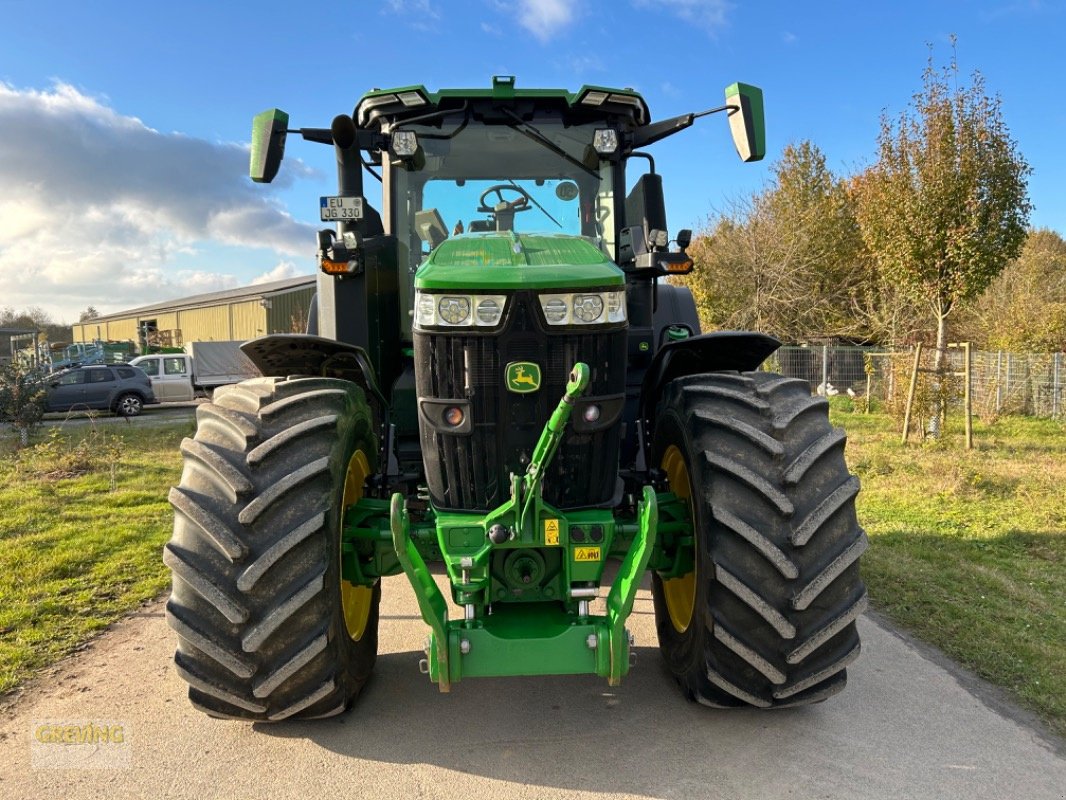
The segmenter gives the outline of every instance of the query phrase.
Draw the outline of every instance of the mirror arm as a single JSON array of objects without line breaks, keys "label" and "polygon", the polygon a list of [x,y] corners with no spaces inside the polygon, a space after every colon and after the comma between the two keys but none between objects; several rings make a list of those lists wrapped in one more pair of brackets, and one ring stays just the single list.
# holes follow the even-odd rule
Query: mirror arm
[{"label": "mirror arm", "polygon": [[729,111],[730,115],[740,109],[739,105],[728,104],[703,111],[682,115],[638,128],[634,131],[629,147],[635,149],[657,142],[691,126],[697,118],[703,117],[722,111]]},{"label": "mirror arm", "polygon": [[740,110],[740,106],[735,104],[728,104],[692,114],[693,118],[698,118],[723,111],[728,111],[730,115]]},{"label": "mirror arm", "polygon": [[297,133],[301,135],[304,140],[333,145],[333,140],[331,130],[326,128],[302,128],[293,130],[287,130],[286,133]]},{"label": "mirror arm", "polygon": [[[383,148],[387,146],[387,137],[371,131],[361,130],[356,130],[353,144],[357,145],[359,149],[369,151]],[[332,128],[301,128],[286,130],[286,133],[297,134],[301,135],[304,140],[331,145],[335,144]]]}]

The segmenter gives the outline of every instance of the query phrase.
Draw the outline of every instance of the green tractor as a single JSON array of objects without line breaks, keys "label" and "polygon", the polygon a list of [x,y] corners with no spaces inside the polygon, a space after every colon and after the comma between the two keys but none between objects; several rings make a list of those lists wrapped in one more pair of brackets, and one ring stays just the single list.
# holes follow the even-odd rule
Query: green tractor
[{"label": "green tractor", "polygon": [[[714,707],[781,707],[820,701],[841,689],[859,649],[855,620],[867,603],[857,561],[867,544],[853,509],[859,482],[845,469],[843,433],[829,426],[826,403],[803,381],[756,370],[780,343],[758,332],[701,332],[689,290],[659,279],[691,271],[690,230],[668,234],[661,179],[644,147],[691,126],[702,115],[724,110],[741,159],[757,161],[765,152],[762,94],[755,86],[732,84],[721,107],[653,123],[644,99],[632,90],[587,86],[576,92],[520,89],[512,77],[495,77],[489,89],[427,91],[422,85],[369,92],[327,129],[288,129],[288,116],[275,108],[254,118],[251,179],[269,183],[278,172],[287,133],[335,148],[339,194],[321,199],[321,219],[336,225],[318,233],[318,284],[306,335],[271,335],[242,346],[265,376],[218,390],[197,412],[197,433],[183,442],[184,470],[170,496],[176,523],[163,557],[174,577],[166,615],[178,638],[175,662],[194,705],[212,716],[253,720],[325,717],[345,710],[366,682],[375,663],[382,577],[406,574],[429,632],[422,669],[441,691],[472,677],[595,674],[616,686],[630,670],[632,640],[625,626],[638,588],[650,571],[660,652],[687,698]],[[364,194],[364,172],[382,182],[380,210]],[[627,184],[627,166],[636,162],[649,170]]]}]

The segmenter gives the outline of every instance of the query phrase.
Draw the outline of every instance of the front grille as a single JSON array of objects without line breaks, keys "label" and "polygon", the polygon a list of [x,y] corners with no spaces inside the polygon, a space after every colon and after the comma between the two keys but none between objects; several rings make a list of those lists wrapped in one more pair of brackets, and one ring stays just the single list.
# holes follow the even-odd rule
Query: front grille
[{"label": "front grille", "polygon": [[[626,329],[549,331],[542,321],[535,293],[520,293],[511,297],[502,328],[490,334],[470,332],[415,332],[416,387],[419,398],[469,400],[473,428],[469,434],[438,433],[419,413],[420,432],[428,487],[433,504],[442,509],[491,510],[509,497],[510,475],[524,472],[544,424],[562,397],[570,370],[580,360],[590,366],[591,378],[585,397],[619,396],[625,392]],[[616,490],[621,423],[617,422],[602,429],[578,435],[570,423],[556,455],[543,478],[544,501],[562,509],[609,504]],[[541,366],[542,384],[538,391],[524,395],[506,391],[504,373],[507,363],[529,360]]]}]

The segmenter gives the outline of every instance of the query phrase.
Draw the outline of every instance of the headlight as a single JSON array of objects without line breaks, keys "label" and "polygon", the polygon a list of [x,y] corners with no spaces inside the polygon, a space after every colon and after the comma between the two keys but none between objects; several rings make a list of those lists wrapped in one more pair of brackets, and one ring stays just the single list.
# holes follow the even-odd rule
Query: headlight
[{"label": "headlight", "polygon": [[441,319],[446,323],[452,325],[460,325],[466,322],[470,318],[471,302],[466,296],[441,296],[437,304],[437,311]]},{"label": "headlight", "polygon": [[498,323],[502,312],[502,307],[494,298],[490,297],[477,301],[476,313],[478,322],[485,325],[494,325]]},{"label": "headlight", "polygon": [[568,304],[563,299],[556,297],[543,302],[543,308],[546,318],[550,324],[561,324],[565,322],[569,312]]},{"label": "headlight", "polygon": [[604,301],[600,296],[593,294],[586,295],[575,295],[573,302],[573,312],[576,319],[581,323],[592,324],[600,320],[604,310]]},{"label": "headlight", "polygon": [[506,306],[506,295],[473,295],[433,294],[416,291],[415,309],[414,314],[416,327],[493,327],[499,324]]},{"label": "headlight", "polygon": [[566,294],[557,293],[540,295],[540,302],[548,325],[586,325],[625,322],[627,318],[624,290],[615,291]]}]

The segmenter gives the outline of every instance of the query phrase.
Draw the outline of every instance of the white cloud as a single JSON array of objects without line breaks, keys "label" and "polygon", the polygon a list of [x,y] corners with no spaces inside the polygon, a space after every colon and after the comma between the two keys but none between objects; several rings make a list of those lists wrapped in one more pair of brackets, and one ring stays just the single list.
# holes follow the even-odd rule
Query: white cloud
[{"label": "white cloud", "polygon": [[[242,282],[235,277],[198,269],[179,269],[174,262],[216,244],[273,249],[280,256],[305,256],[315,228],[296,221],[275,201],[268,187],[255,186],[247,179],[248,149],[240,144],[211,142],[176,133],[161,133],[64,83],[45,91],[20,90],[0,82],[0,270],[0,306],[41,305],[55,315],[70,319],[88,304],[113,310],[193,293],[229,288]],[[307,174],[306,167],[293,158],[278,184],[290,184],[294,175]]]},{"label": "white cloud", "polygon": [[575,18],[575,12],[576,0],[518,0],[518,19],[521,25],[529,31],[542,42],[548,42],[554,36],[573,22]]},{"label": "white cloud", "polygon": [[306,271],[301,272],[292,261],[280,261],[274,268],[255,277],[251,282],[252,285],[256,285],[296,277],[300,275],[306,274]]},{"label": "white cloud", "polygon": [[688,23],[703,29],[706,33],[714,35],[727,25],[727,16],[734,6],[725,0],[633,0],[633,5],[638,8],[668,11]]}]

